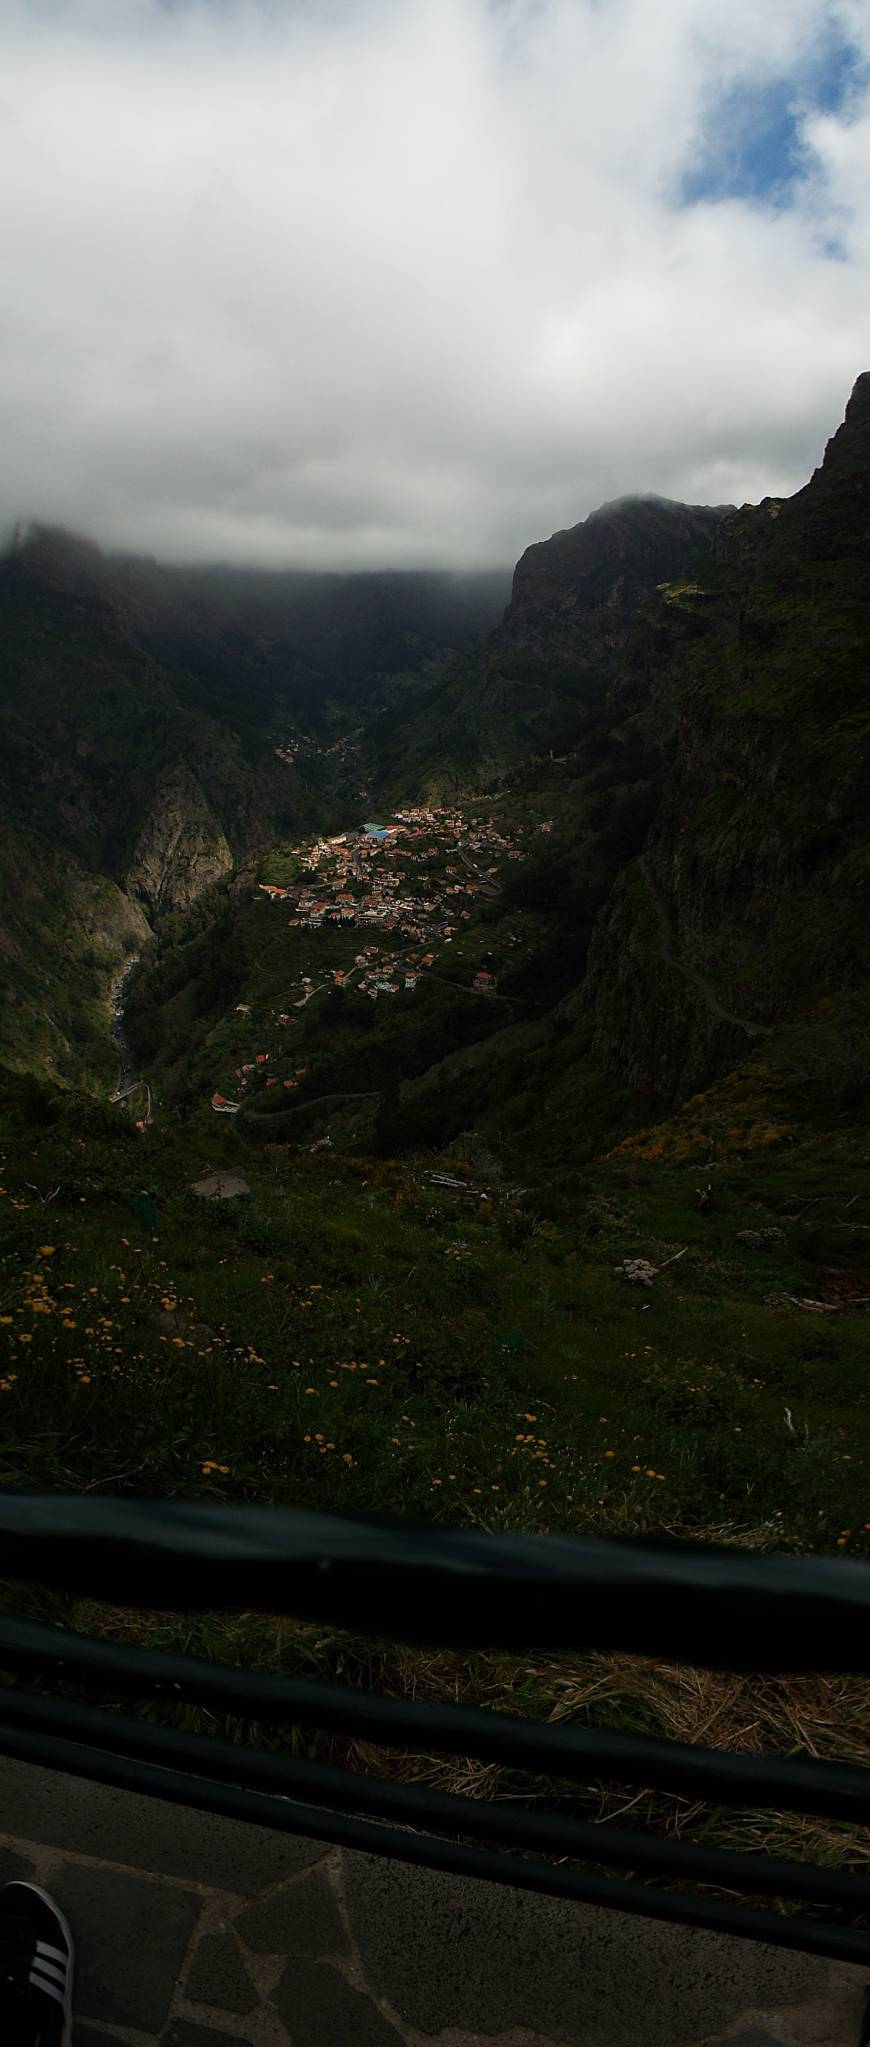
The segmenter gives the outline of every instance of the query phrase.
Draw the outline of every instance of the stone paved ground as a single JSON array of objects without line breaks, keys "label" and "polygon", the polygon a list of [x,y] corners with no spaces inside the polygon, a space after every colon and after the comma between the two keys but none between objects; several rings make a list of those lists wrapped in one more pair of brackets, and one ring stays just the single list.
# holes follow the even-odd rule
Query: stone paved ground
[{"label": "stone paved ground", "polygon": [[0,1759],[0,1880],[30,1874],[53,1891],[71,1920],[78,1948],[75,2047],[365,2047],[703,2047],[858,2047],[865,1985],[862,1971],[418,1870],[169,1806]]}]

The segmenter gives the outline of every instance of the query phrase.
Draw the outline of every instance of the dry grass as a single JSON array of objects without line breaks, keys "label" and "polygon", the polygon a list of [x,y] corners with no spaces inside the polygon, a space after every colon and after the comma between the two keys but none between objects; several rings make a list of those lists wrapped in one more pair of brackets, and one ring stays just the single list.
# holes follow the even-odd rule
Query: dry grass
[{"label": "dry grass", "polygon": [[[106,1639],[215,1658],[251,1670],[276,1670],[302,1678],[337,1679],[351,1687],[429,1704],[474,1706],[544,1721],[603,1726],[661,1739],[756,1755],[802,1755],[870,1768],[870,1679],[844,1674],[776,1677],[719,1672],[624,1654],[517,1655],[424,1650],[369,1642],[311,1624],[252,1614],[160,1615],[53,1600],[45,1601],[53,1618]],[[788,1812],[711,1805],[680,1796],[612,1783],[549,1781],[459,1754],[412,1753],[342,1736],[319,1737],[313,1729],[281,1731],[281,1741],[316,1742],[318,1753],[355,1770],[485,1799],[510,1797],[565,1808],[592,1820],[617,1820],[655,1832],[814,1862],[870,1869],[870,1832],[859,1827]],[[183,1709],[185,1726],[249,1737],[252,1730],[191,1708]],[[254,1739],[272,1741],[266,1728],[253,1730]]]},{"label": "dry grass", "polygon": [[[475,1703],[497,1711],[530,1714],[546,1720],[626,1729],[660,1738],[750,1754],[801,1754],[870,1767],[870,1680],[842,1675],[773,1678],[702,1670],[630,1656],[594,1654],[524,1662],[497,1657],[475,1659],[472,1666],[455,1657],[399,1658],[381,1674],[386,1692],[444,1703]],[[720,1845],[814,1861],[832,1867],[847,1864],[870,1869],[870,1837],[865,1829],[789,1812],[718,1807],[683,1797],[614,1783],[570,1787],[570,1806],[595,1820],[617,1820],[672,1836],[703,1835]],[[553,1804],[554,1785],[527,1781],[497,1765],[463,1757],[383,1751],[370,1743],[349,1743],[341,1758],[351,1766],[482,1798],[523,1796]]]}]

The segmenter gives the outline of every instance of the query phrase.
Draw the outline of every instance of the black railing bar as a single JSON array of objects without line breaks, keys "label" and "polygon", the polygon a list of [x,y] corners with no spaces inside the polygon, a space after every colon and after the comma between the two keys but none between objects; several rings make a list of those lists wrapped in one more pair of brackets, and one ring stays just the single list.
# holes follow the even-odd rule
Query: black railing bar
[{"label": "black railing bar", "polygon": [[741,1755],[612,1730],[530,1720],[484,1709],[388,1698],[336,1683],[244,1671],[202,1658],[168,1654],[99,1640],[24,1619],[0,1616],[0,1666],[69,1682],[72,1677],[130,1699],[151,1695],[168,1702],[195,1704],[249,1720],[322,1729],[393,1747],[467,1756],[544,1774],[617,1781],[722,1804],[781,1809],[860,1823],[870,1821],[870,1769],[802,1757]]},{"label": "black railing bar", "polygon": [[774,1556],[674,1541],[478,1533],[249,1506],[223,1507],[176,1501],[111,1500],[8,1492],[0,1495],[0,1573],[96,1596],[127,1606],[265,1611],[311,1618],[393,1639],[475,1647],[597,1647],[726,1669],[870,1673],[870,1566],[839,1558]]},{"label": "black railing bar", "polygon": [[870,1964],[870,1937],[862,1931],[718,1900],[699,1899],[620,1879],[599,1878],[529,1858],[450,1844],[426,1836],[237,1788],[207,1782],[167,1769],[112,1756],[76,1743],[0,1725],[0,1755],[158,1799],[414,1865],[490,1881],[526,1891],[547,1894],[670,1923],[692,1926],[866,1967]]},{"label": "black railing bar", "polygon": [[500,1843],[504,1848],[545,1853],[710,1884],[724,1889],[832,1906],[857,1914],[870,1911],[870,1883],[867,1878],[779,1858],[716,1848],[530,1808],[513,1801],[485,1801],[399,1780],[372,1778],[337,1766],[256,1750],[210,1736],[191,1735],[93,1708],[7,1690],[0,1692],[0,1723],[23,1725],[145,1761],[153,1760],[247,1787],[260,1787],[285,1797],[301,1796],[329,1809]]}]

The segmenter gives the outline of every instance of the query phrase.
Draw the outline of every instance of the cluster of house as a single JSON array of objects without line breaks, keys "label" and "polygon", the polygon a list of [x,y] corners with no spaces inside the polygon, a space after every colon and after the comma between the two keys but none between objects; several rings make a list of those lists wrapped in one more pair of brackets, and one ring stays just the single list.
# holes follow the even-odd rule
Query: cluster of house
[{"label": "cluster of house", "polygon": [[[505,858],[522,859],[522,849],[491,819],[466,820],[456,809],[423,806],[397,813],[394,822],[317,839],[302,857],[303,876],[289,884],[259,882],[258,889],[269,901],[288,906],[290,928],[367,927],[380,942],[363,944],[348,966],[324,967],[316,980],[311,974],[300,975],[293,998],[275,1020],[283,1030],[294,1022],[293,1013],[330,987],[352,989],[373,1001],[415,989],[421,979],[436,967],[437,947],[449,945],[472,913],[473,899],[497,894],[499,866]],[[215,1114],[238,1115],[245,1092],[254,1087],[297,1089],[307,1070],[300,1066],[282,1074],[270,1070],[270,1054],[263,1051],[236,1067],[234,1097],[216,1091],[211,1098]],[[477,995],[495,997],[497,977],[482,966],[474,974],[470,985]],[[235,1014],[249,1020],[251,1004],[239,1003]]]},{"label": "cluster of house", "polygon": [[323,743],[308,733],[287,733],[281,743],[274,748],[275,756],[290,766],[298,761],[314,758],[330,759],[337,766],[349,766],[359,757],[362,726],[344,734],[328,744]]},{"label": "cluster of house", "polygon": [[[420,807],[398,813],[393,823],[319,838],[304,852],[294,849],[303,871],[297,880],[287,883],[259,882],[261,895],[290,909],[289,926],[314,930],[324,925],[369,928],[378,942],[363,944],[348,966],[324,966],[317,978],[301,974],[292,1000],[273,1020],[284,1030],[293,1024],[295,1012],[328,988],[353,989],[373,1001],[411,990],[436,966],[436,945],[448,945],[472,914],[473,898],[497,894],[499,863],[505,858],[522,858],[521,849],[490,819],[468,821],[455,809]],[[235,1068],[232,1095],[216,1090],[210,1101],[215,1114],[237,1116],[248,1091],[261,1088],[294,1091],[305,1077],[304,1065],[287,1070],[287,1063],[263,1050]],[[498,984],[493,973],[483,966],[476,971],[470,984],[477,995],[495,996]],[[251,1004],[238,1003],[235,1015],[248,1021],[252,1015]]]},{"label": "cluster of house", "polygon": [[[255,1081],[269,1088],[280,1086],[287,1091],[293,1091],[298,1088],[307,1071],[307,1066],[297,1066],[289,1076],[281,1078],[276,1074],[267,1072],[271,1059],[270,1052],[258,1052],[252,1060],[244,1062],[234,1070],[239,1093],[244,1094]],[[237,1115],[243,1105],[241,1101],[229,1098],[220,1092],[214,1092],[211,1099],[211,1107],[216,1114]],[[249,1005],[238,1005],[236,1013],[247,1016],[251,1013]],[[278,1020],[283,1026],[291,1022],[290,1015],[284,1014]]]},{"label": "cluster of house", "polygon": [[[403,989],[412,990],[417,986],[420,976],[434,965],[435,955],[431,952],[418,955],[397,954],[380,947],[370,947],[356,957],[355,966],[360,970],[357,985],[360,992],[375,1000],[382,995],[396,995]],[[349,976],[335,977],[347,981]]]},{"label": "cluster of house", "polygon": [[[522,850],[490,819],[468,821],[455,808],[419,807],[398,813],[392,825],[367,824],[360,830],[317,839],[305,857],[305,870],[317,879],[284,884],[261,882],[258,889],[271,901],[289,905],[289,927],[310,929],[340,925],[370,928],[385,937],[393,934],[421,949],[452,942],[463,923],[471,919],[474,899],[496,895],[500,858],[522,858]],[[316,985],[307,976],[300,979],[297,1009],[328,985],[351,986],[372,998],[415,987],[421,971],[434,966],[434,950],[407,953],[407,944],[401,952],[374,947],[356,956],[352,970],[335,970]],[[482,970],[472,982],[477,993],[496,993],[494,977]],[[484,867],[483,857],[495,855]]]},{"label": "cluster of house", "polygon": [[[259,888],[271,901],[288,902],[294,913],[289,920],[294,927],[317,928],[324,923],[372,924],[391,931],[400,923],[422,929],[424,921],[440,914],[448,936],[450,917],[470,917],[472,912],[453,899],[470,899],[497,893],[498,860],[483,868],[479,855],[493,852],[514,859],[522,859],[522,851],[491,823],[468,826],[457,812],[420,811],[399,813],[397,824],[389,827],[369,825],[361,831],[315,840],[304,863],[317,880],[283,884],[260,882]],[[446,863],[443,878],[432,876],[422,891],[400,868],[410,862],[430,864],[451,851],[458,857]]]}]

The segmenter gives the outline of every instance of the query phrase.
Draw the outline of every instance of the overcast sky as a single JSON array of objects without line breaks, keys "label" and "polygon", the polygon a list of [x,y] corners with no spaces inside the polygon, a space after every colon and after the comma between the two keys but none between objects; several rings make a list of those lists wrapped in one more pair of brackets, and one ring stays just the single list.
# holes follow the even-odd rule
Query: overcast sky
[{"label": "overcast sky", "polygon": [[870,0],[207,0],[0,0],[0,520],[40,518],[163,557],[345,567],[500,564],[608,498],[636,489],[699,502],[740,502],[798,488],[819,460],[857,373],[870,364]]}]

